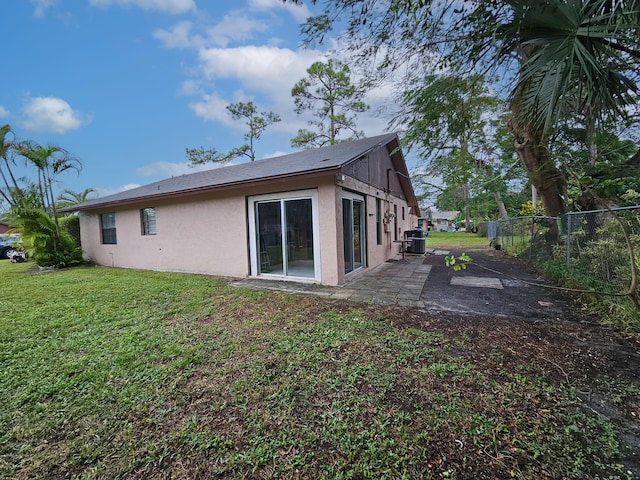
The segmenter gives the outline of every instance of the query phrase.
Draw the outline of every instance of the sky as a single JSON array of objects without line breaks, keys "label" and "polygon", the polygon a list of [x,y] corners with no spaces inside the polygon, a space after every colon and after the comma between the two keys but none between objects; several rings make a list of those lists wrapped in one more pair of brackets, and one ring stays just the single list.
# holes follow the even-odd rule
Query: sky
[{"label": "sky", "polygon": [[[244,122],[231,120],[225,106],[240,101],[253,101],[260,111],[273,111],[283,120],[270,126],[256,145],[257,159],[293,152],[290,142],[300,128],[306,128],[308,117],[295,114],[291,90],[295,83],[306,76],[306,69],[315,61],[326,59],[329,47],[336,48],[336,41],[321,49],[304,48],[299,25],[314,12],[312,5],[298,6],[278,0],[14,0],[3,3],[0,25],[3,65],[0,71],[0,125],[10,124],[19,139],[63,147],[83,163],[81,173],[64,172],[59,187],[78,192],[91,187],[101,196],[194,171],[187,161],[185,149],[203,146],[225,152],[244,143]],[[389,99],[389,89],[381,87],[368,93],[365,100],[372,108],[357,119],[358,126],[368,137],[387,132],[387,119],[376,117],[377,106]]]}]

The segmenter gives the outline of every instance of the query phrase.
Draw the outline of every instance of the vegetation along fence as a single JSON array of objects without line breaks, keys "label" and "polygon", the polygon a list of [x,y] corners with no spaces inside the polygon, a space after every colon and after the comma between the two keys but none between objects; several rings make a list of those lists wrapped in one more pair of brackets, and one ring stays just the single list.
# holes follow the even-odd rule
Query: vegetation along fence
[{"label": "vegetation along fence", "polygon": [[512,218],[505,221],[489,222],[487,233],[492,245],[514,255],[529,259],[544,273],[576,293],[583,294],[593,308],[603,313],[607,320],[618,328],[640,331],[640,290],[638,286],[640,267],[640,205],[630,207],[584,212],[572,212],[557,218],[533,216]]}]

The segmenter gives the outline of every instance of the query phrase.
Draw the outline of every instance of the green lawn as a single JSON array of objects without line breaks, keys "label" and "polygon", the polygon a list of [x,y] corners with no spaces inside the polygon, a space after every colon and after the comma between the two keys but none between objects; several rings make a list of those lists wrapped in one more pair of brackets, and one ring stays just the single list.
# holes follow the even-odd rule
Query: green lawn
[{"label": "green lawn", "polygon": [[222,278],[89,267],[34,274],[29,265],[0,262],[3,291],[0,309],[0,479],[63,478],[310,478],[342,479],[489,478],[589,478],[614,472],[617,446],[612,425],[579,409],[574,393],[554,365],[530,360],[541,347],[500,347],[500,338],[518,336],[519,325],[479,327],[456,334],[425,314],[400,312],[399,318],[412,318],[420,329],[392,319],[393,310],[378,311],[314,298],[233,289]]},{"label": "green lawn", "polygon": [[469,251],[489,249],[489,240],[485,237],[480,236],[477,234],[462,232],[429,232],[429,234],[426,238],[426,248],[449,248],[461,249]]}]

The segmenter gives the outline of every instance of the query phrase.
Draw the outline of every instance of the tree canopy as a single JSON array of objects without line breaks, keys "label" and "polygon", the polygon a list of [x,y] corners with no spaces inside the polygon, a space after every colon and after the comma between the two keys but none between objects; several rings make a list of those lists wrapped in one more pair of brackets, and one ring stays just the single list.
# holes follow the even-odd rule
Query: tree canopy
[{"label": "tree canopy", "polygon": [[[548,215],[554,216],[567,211],[567,180],[558,158],[553,157],[549,147],[550,138],[559,124],[581,117],[588,123],[592,137],[609,120],[627,118],[638,100],[640,68],[640,0],[538,0],[489,0],[474,2],[460,2],[456,0],[325,0],[322,14],[308,20],[303,29],[307,43],[322,42],[335,27],[345,26],[342,40],[356,61],[383,75],[405,71],[403,88],[419,88],[426,74],[440,71],[464,77],[481,73],[496,77],[492,87],[499,92],[507,92],[511,107],[510,128],[516,153],[542,200]],[[303,0],[284,0],[303,4]]]},{"label": "tree canopy", "polygon": [[216,163],[226,163],[236,158],[244,156],[254,162],[256,157],[255,148],[255,141],[259,140],[261,136],[269,125],[280,122],[281,118],[278,114],[271,112],[258,112],[256,105],[250,101],[248,102],[240,102],[228,105],[226,108],[231,117],[235,120],[244,120],[248,130],[244,137],[245,143],[239,147],[234,148],[227,152],[220,152],[213,148],[207,148],[203,147],[186,149],[186,154],[192,165],[198,165],[211,162]]},{"label": "tree canopy", "polygon": [[[473,197],[483,197],[482,208],[475,209],[474,216],[487,218],[489,211],[498,212],[502,217],[506,216],[506,209],[501,195],[507,191],[506,181],[513,162],[505,158],[505,153],[512,154],[512,149],[505,148],[501,140],[504,130],[499,123],[504,116],[505,105],[490,92],[482,76],[463,77],[442,75],[428,75],[421,86],[404,92],[401,99],[402,108],[391,125],[402,130],[407,150],[416,150],[423,161],[420,178],[428,177],[440,182],[440,193],[435,204],[447,210],[463,210],[466,225],[470,225]],[[487,207],[489,201],[494,202],[494,208]]]},{"label": "tree canopy", "polygon": [[[316,119],[308,122],[315,130],[299,129],[298,135],[291,140],[292,146],[297,147],[311,148],[334,144],[343,141],[349,141],[363,136],[363,132],[357,130],[355,118],[355,114],[364,112],[369,108],[363,101],[364,91],[352,83],[350,68],[345,64],[337,60],[330,59],[326,62],[315,62],[307,69],[308,77],[302,79],[293,87],[292,92],[295,103],[295,111],[299,114],[310,111]],[[347,136],[342,135],[346,130]]]}]

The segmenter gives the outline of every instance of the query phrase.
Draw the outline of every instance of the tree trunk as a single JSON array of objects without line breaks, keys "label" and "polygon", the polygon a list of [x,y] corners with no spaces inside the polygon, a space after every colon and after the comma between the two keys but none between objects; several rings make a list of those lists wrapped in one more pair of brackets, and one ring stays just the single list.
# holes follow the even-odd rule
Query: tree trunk
[{"label": "tree trunk", "polygon": [[509,219],[504,203],[501,198],[501,196],[499,192],[494,192],[493,195],[498,207],[500,218],[501,220],[506,221]]},{"label": "tree trunk", "polygon": [[511,104],[512,117],[509,122],[509,128],[512,133],[516,152],[527,173],[530,180],[536,189],[545,209],[545,214],[550,217],[556,217],[566,213],[566,191],[567,185],[565,177],[556,166],[551,156],[548,146],[548,139],[540,127],[534,127],[524,119],[524,102],[522,86],[518,86],[515,91]]},{"label": "tree trunk", "polygon": [[[21,190],[17,183],[17,181],[10,166],[9,159],[5,156],[6,157],[2,157],[4,161],[5,167],[9,175],[9,177],[16,192],[20,192]],[[3,178],[8,191],[12,190],[11,189],[3,172]]]},{"label": "tree trunk", "polygon": [[464,182],[462,185],[464,204],[465,228],[465,230],[467,233],[471,232],[470,205],[470,195],[468,183]]}]

